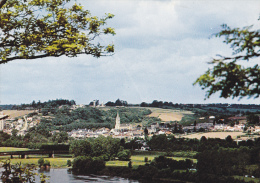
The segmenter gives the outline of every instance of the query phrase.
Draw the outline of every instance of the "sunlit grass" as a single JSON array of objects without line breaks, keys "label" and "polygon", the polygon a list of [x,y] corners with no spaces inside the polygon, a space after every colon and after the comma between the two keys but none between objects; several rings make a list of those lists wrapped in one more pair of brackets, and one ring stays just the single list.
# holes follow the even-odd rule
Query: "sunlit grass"
[{"label": "sunlit grass", "polygon": [[[144,164],[149,163],[156,157],[158,157],[158,155],[132,155],[131,158],[132,165],[134,168],[140,165],[146,165]],[[106,166],[128,166],[129,161],[125,161],[113,160],[115,161],[110,161],[106,162]],[[190,159],[191,158],[181,157],[168,157],[178,161],[188,159]],[[197,161],[197,159],[191,159],[195,164]],[[148,159],[148,162],[145,162],[145,157],[149,158]]]},{"label": "sunlit grass", "polygon": [[[55,158],[51,158],[50,159],[48,155],[29,155],[24,159],[20,159],[19,155],[13,155],[13,159],[11,159],[11,163],[13,164],[20,163],[23,165],[29,164],[33,164],[38,165],[38,161],[42,156],[45,160],[49,160],[52,168],[62,168],[67,167],[67,160],[69,160],[73,161],[72,155],[57,155],[59,154],[55,155]],[[160,152],[156,152],[153,154],[142,154],[132,155],[131,158],[132,166],[135,168],[139,166],[140,165],[144,165],[147,163],[149,163],[154,160],[154,158],[164,154],[165,153]],[[113,160],[115,161],[110,161],[106,162],[106,166],[128,166],[129,161],[125,161]],[[3,152],[16,151],[24,151],[29,150],[31,149],[23,148],[3,147],[0,148]],[[10,155],[8,156],[0,156],[0,161],[4,161],[5,160],[10,159]],[[168,157],[177,160],[183,160],[187,159],[187,157]],[[198,161],[195,159],[190,159],[195,163]],[[144,161],[147,156],[147,162]]]},{"label": "sunlit grass", "polygon": [[110,161],[106,162],[106,166],[128,166],[128,161],[121,161],[113,160],[115,161]]},{"label": "sunlit grass", "polygon": [[258,178],[254,178],[241,176],[232,176],[236,179],[243,180],[243,181],[248,182],[252,181],[256,183],[259,183],[259,179]]},{"label": "sunlit grass", "polygon": [[5,152],[18,151],[28,151],[31,149],[26,148],[22,148],[10,147],[0,147],[0,152]]},{"label": "sunlit grass", "polygon": [[[42,156],[45,159],[43,160],[47,160],[50,161],[51,167],[54,168],[63,168],[67,167],[67,160],[71,160],[72,162],[73,158],[50,158]],[[11,159],[10,158],[11,164],[15,164],[20,163],[23,165],[31,164],[35,164],[36,166],[38,165],[38,161],[40,157],[39,155],[37,158],[33,157],[35,158],[21,159],[17,158]],[[5,159],[0,160],[3,162],[3,161],[7,160],[7,158]]]}]

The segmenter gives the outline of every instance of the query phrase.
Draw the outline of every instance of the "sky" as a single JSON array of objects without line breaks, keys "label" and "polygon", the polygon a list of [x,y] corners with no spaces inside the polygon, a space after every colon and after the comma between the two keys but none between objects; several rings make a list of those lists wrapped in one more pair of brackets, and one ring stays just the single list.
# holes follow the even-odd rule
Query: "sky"
[{"label": "sky", "polygon": [[[107,22],[107,26],[114,27],[116,32],[116,36],[103,36],[97,39],[103,44],[113,43],[115,47],[115,55],[96,59],[88,55],[83,55],[73,58],[69,58],[64,56],[56,58],[48,58],[33,60],[16,60],[0,66],[0,104],[13,104],[30,103],[34,100],[43,102],[54,99],[64,99],[75,100],[77,104],[88,104],[93,100],[97,99],[101,102],[115,101],[119,98],[133,104],[144,102],[150,103],[154,100],[178,103],[223,103],[260,104],[260,98],[226,99],[219,98],[218,92],[205,101],[205,91],[196,85],[191,84],[211,66],[207,63],[218,54],[229,55],[232,51],[228,45],[222,43],[223,39],[212,37],[213,34],[219,32],[223,23],[227,24],[231,27],[242,27],[254,24],[255,29],[259,29],[260,1],[256,0],[226,0],[214,0],[210,1],[198,0],[122,0],[76,0],[86,9],[90,10],[91,14],[101,17],[110,12],[116,16]],[[260,60],[254,60],[254,64]]]}]

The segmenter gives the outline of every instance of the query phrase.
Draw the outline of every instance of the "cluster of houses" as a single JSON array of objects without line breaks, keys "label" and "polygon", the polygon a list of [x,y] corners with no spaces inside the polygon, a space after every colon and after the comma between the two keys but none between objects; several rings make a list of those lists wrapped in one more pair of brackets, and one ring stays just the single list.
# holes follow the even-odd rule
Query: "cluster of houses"
[{"label": "cluster of houses", "polygon": [[[245,131],[246,117],[232,117],[228,119],[231,121],[235,121],[234,125],[231,126],[224,123],[224,120],[220,119],[220,123],[216,124],[214,116],[210,116],[206,122],[194,124],[189,126],[183,126],[178,123],[171,124],[170,122],[154,123],[144,129],[141,125],[125,124],[120,124],[120,117],[118,112],[117,114],[115,127],[113,129],[105,128],[101,128],[96,130],[88,129],[79,129],[68,132],[68,136],[78,139],[92,137],[97,137],[101,135],[106,136],[110,136],[116,138],[122,138],[129,139],[140,138],[144,139],[146,135],[150,136],[162,134],[170,135],[174,133],[183,133],[185,134],[193,132],[202,131],[220,131],[241,132]],[[18,135],[25,135],[28,129],[32,127],[37,126],[40,122],[40,117],[38,116],[29,117],[23,116],[25,117],[17,119],[13,118],[10,118],[6,115],[0,114],[0,129],[7,133],[11,134],[13,128],[14,129],[18,130]],[[248,127],[247,130],[253,133],[260,133],[260,126]],[[75,109],[85,106],[83,105],[75,105],[70,108]]]},{"label": "cluster of houses", "polygon": [[199,123],[195,125],[197,126],[192,125],[183,127],[183,131],[186,132],[203,131],[218,131],[237,132],[243,132],[245,131],[253,133],[260,133],[260,126],[251,126],[247,128],[246,129],[246,125],[247,121],[245,116],[241,117],[242,116],[234,117],[229,117],[228,120],[234,122],[233,125],[231,125],[225,124],[225,120],[223,119],[219,119],[217,125],[215,119],[215,117],[214,116],[210,116],[208,122],[204,123]]},{"label": "cluster of houses", "polygon": [[73,130],[70,132],[68,132],[69,137],[78,138],[97,137],[101,135],[106,136],[104,137],[111,136],[114,138],[119,138],[134,139],[135,137],[140,138],[144,138],[144,133],[143,129],[139,126],[135,126],[131,124],[121,124],[119,114],[117,113],[115,128],[111,129],[111,130],[108,128],[101,128],[94,131],[95,130],[87,129],[81,129]]},{"label": "cluster of houses", "polygon": [[[180,123],[171,124],[167,122],[163,123],[154,123],[150,125],[150,126],[146,128],[148,133],[146,134],[144,129],[140,125],[136,126],[129,124],[121,124],[119,114],[117,113],[115,128],[111,129],[105,128],[101,128],[94,131],[90,129],[79,129],[68,132],[69,136],[74,138],[78,138],[97,137],[100,135],[107,136],[111,136],[115,138],[125,138],[127,139],[142,138],[144,139],[147,134],[150,137],[161,134],[170,135],[174,133],[182,133],[186,134],[192,132],[196,132],[201,130],[204,131],[218,131],[241,132],[245,131],[245,124],[243,123],[235,124],[232,126],[225,124],[214,124],[214,118],[212,115],[209,119],[209,122],[203,123],[199,123],[195,125],[187,126],[183,127]],[[260,133],[260,126],[256,126],[254,127],[250,127],[246,129],[253,133]],[[233,120],[238,120],[237,118]],[[244,120],[244,118],[239,119]],[[245,122],[241,121],[239,122]]]},{"label": "cluster of houses", "polygon": [[18,135],[25,135],[27,133],[28,129],[38,125],[40,122],[40,118],[38,117],[27,117],[23,116],[25,117],[17,119],[15,118],[6,118],[0,122],[2,126],[1,130],[6,133],[11,134],[12,134],[12,130],[15,129],[18,131]]}]

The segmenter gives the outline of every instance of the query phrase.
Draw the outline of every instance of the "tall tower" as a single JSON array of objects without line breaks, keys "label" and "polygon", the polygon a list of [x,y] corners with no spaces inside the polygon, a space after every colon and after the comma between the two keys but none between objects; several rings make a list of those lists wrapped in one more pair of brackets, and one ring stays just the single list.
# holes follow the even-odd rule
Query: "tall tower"
[{"label": "tall tower", "polygon": [[120,119],[118,111],[117,114],[116,119],[115,130],[119,131],[120,129]]}]

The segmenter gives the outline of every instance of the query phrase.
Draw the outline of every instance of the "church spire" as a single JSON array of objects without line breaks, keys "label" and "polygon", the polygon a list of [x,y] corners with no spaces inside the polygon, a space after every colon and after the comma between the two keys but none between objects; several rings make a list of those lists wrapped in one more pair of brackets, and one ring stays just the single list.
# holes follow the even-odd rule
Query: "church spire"
[{"label": "church spire", "polygon": [[118,112],[117,111],[116,121],[115,128],[116,130],[120,130],[120,117]]}]

